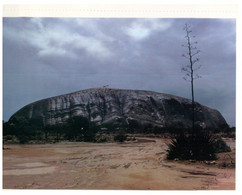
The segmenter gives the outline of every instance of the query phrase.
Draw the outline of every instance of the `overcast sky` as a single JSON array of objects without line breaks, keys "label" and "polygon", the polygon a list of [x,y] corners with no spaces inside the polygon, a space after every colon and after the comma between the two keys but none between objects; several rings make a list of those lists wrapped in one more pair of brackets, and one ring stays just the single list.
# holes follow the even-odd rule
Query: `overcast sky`
[{"label": "overcast sky", "polygon": [[203,77],[195,81],[195,100],[202,104],[220,111],[230,126],[235,126],[235,90],[236,24],[235,19],[128,19],[96,18],[92,19],[68,18],[3,18],[3,119],[8,120],[11,115],[27,104],[41,99],[85,89],[100,87],[107,85],[111,88],[134,89],[148,90],[176,95],[182,97],[191,98],[190,83],[183,80],[184,73],[180,69],[189,62],[180,56],[188,51],[180,45],[185,43],[185,33],[183,29],[185,22],[190,25],[201,52],[199,56],[202,67],[196,72]]}]

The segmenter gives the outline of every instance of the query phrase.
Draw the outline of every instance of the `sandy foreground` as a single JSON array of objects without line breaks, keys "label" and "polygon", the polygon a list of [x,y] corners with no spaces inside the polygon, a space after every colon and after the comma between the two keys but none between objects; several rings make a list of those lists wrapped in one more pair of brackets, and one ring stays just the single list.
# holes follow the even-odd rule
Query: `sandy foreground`
[{"label": "sandy foreground", "polygon": [[[235,168],[224,168],[218,166],[219,161],[214,165],[208,165],[204,163],[194,162],[183,162],[169,161],[165,160],[166,149],[168,140],[159,138],[139,138],[137,143],[86,143],[82,142],[78,143],[64,142],[53,144],[23,145],[5,145],[3,152],[3,188],[6,189],[113,189],[160,190],[235,190]],[[231,154],[221,154],[220,161],[227,156],[231,159]],[[228,140],[229,144],[234,152],[234,141]]]}]

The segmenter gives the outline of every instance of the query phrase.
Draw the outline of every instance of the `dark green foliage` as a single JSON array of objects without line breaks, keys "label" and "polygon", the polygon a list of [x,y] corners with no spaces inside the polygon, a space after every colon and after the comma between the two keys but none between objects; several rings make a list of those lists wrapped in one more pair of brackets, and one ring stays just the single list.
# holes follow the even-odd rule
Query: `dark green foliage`
[{"label": "dark green foliage", "polygon": [[8,122],[3,122],[3,136],[10,135],[14,135],[15,134],[15,130],[13,125],[12,125]]},{"label": "dark green foliage", "polygon": [[232,128],[228,128],[223,132],[222,133],[223,138],[224,137],[236,139],[236,131],[235,127],[230,127]]},{"label": "dark green foliage", "polygon": [[95,136],[98,131],[99,131],[99,127],[96,126],[95,123],[90,123],[88,128],[87,129],[83,129],[82,136],[83,134],[83,141],[90,142],[94,142],[96,141]]},{"label": "dark green foliage", "polygon": [[30,138],[28,135],[27,135],[21,134],[23,135],[18,135],[17,137],[19,141],[20,144],[25,144],[29,142]]},{"label": "dark green foliage", "polygon": [[122,130],[120,131],[119,131],[117,135],[114,136],[114,141],[120,142],[124,142],[127,138],[127,136],[126,136],[124,131]]},{"label": "dark green foliage", "polygon": [[10,143],[18,143],[19,142],[16,136],[14,135],[7,135],[3,136],[3,142],[5,143],[9,142]]},{"label": "dark green foliage", "polygon": [[25,144],[23,143],[28,143],[29,140],[34,139],[34,138],[38,133],[39,130],[43,128],[42,120],[40,118],[28,119],[25,117],[19,116],[15,116],[11,121],[11,123],[8,122],[3,124],[3,135],[15,135],[19,141],[20,143]]},{"label": "dark green foliage", "polygon": [[214,146],[214,140],[211,135],[207,132],[200,132],[200,131],[193,135],[186,135],[182,133],[176,136],[168,146],[168,152],[167,159],[171,160],[177,158],[181,160],[187,160],[191,159],[198,160],[212,160],[216,159],[216,149]]},{"label": "dark green foliage", "polygon": [[82,141],[91,142],[95,141],[95,134],[99,131],[99,127],[97,127],[95,123],[91,122],[86,118],[81,116],[77,116],[70,118],[67,122],[67,123],[65,127],[65,132],[66,137],[68,140],[77,141]]},{"label": "dark green foliage", "polygon": [[107,139],[106,138],[102,138],[98,140],[97,139],[97,143],[102,143],[107,142]]},{"label": "dark green foliage", "polygon": [[65,133],[68,140],[77,140],[81,141],[80,138],[80,137],[83,133],[89,129],[89,122],[87,118],[79,116],[77,116],[70,118],[67,122],[66,127],[66,131]]},{"label": "dark green foliage", "polygon": [[71,118],[65,123],[52,125],[48,125],[44,126],[42,122],[39,118],[29,119],[22,117],[16,117],[10,120],[12,122],[3,123],[3,134],[4,136],[8,135],[12,135],[16,136],[20,143],[27,143],[31,140],[38,140],[36,141],[44,140],[47,142],[57,142],[66,139],[72,141],[84,141],[91,142],[95,141],[95,134],[99,131],[99,127],[95,123],[91,122],[86,118],[81,116],[76,116]]},{"label": "dark green foliage", "polygon": [[214,150],[217,152],[215,153],[227,152],[231,152],[231,149],[225,142],[221,137],[215,137],[214,140],[214,145],[213,143]]},{"label": "dark green foliage", "polygon": [[44,138],[47,142],[49,139],[49,137],[52,141],[56,142],[60,141],[61,138],[65,131],[65,128],[66,126],[62,124],[58,124],[54,125],[48,125],[43,128],[44,134]]}]

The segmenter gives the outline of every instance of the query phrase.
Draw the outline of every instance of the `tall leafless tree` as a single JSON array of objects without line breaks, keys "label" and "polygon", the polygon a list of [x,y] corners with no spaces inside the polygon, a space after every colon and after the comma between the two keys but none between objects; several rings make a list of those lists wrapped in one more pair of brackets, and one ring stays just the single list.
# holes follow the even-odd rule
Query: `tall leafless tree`
[{"label": "tall leafless tree", "polygon": [[194,72],[201,68],[201,65],[198,65],[199,59],[197,56],[200,52],[200,50],[195,46],[199,43],[196,41],[194,41],[195,37],[195,36],[192,35],[192,32],[191,27],[187,24],[185,24],[184,28],[185,34],[186,44],[181,45],[187,49],[187,52],[181,55],[188,60],[188,64],[187,64],[182,67],[182,71],[185,72],[184,80],[189,81],[191,84],[192,104],[192,134],[194,133],[195,129],[195,116],[194,89],[194,80],[202,77]]}]

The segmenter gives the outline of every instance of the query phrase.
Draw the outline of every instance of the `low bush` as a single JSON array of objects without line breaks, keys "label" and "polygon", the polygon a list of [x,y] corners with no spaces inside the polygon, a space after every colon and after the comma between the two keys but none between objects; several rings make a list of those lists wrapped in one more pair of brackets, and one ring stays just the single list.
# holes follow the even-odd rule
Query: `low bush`
[{"label": "low bush", "polygon": [[14,135],[5,135],[7,136],[3,136],[3,143],[18,143],[19,142],[18,138]]},{"label": "low bush", "polygon": [[95,141],[98,143],[102,143],[107,142],[107,139],[106,138],[102,138]]},{"label": "low bush", "polygon": [[168,146],[168,150],[167,159],[171,160],[177,158],[181,160],[187,160],[191,159],[196,160],[215,160],[216,158],[216,154],[215,156],[216,151],[215,142],[211,135],[207,132],[200,132],[200,131],[193,135],[189,135],[191,134],[186,135],[182,133],[176,136],[171,142]]},{"label": "low bush", "polygon": [[124,132],[125,131],[119,131],[119,133],[118,134],[114,136],[114,141],[120,142],[124,142],[127,138],[127,137]]},{"label": "low bush", "polygon": [[214,140],[213,146],[216,153],[229,152],[231,152],[231,149],[221,137],[215,137]]},{"label": "low bush", "polygon": [[24,135],[17,135],[17,139],[18,138],[20,144],[26,144],[32,139],[28,136]]}]

